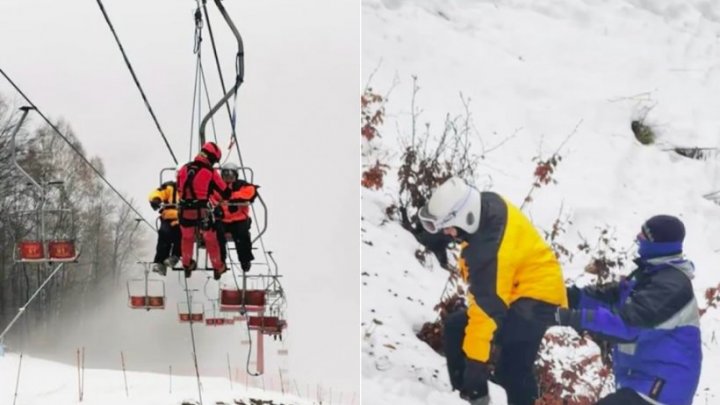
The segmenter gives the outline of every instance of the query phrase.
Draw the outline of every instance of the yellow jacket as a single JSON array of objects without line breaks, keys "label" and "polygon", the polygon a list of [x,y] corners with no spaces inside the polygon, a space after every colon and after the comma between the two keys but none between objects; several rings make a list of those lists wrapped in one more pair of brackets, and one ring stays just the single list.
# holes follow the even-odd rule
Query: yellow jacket
[{"label": "yellow jacket", "polygon": [[462,276],[469,283],[469,307],[467,311],[469,320],[465,332],[463,350],[468,358],[484,362],[489,360],[492,343],[499,325],[503,323],[508,307],[521,298],[529,298],[566,308],[568,304],[561,268],[554,253],[530,222],[519,209],[495,193],[483,191],[480,224],[478,231],[468,237],[462,248],[458,265]]},{"label": "yellow jacket", "polygon": [[171,181],[164,183],[159,187],[151,192],[148,199],[151,203],[155,199],[159,199],[166,206],[160,209],[160,215],[163,220],[170,220],[172,225],[176,225],[178,222],[178,214],[177,205],[178,201],[176,187],[176,183]]}]

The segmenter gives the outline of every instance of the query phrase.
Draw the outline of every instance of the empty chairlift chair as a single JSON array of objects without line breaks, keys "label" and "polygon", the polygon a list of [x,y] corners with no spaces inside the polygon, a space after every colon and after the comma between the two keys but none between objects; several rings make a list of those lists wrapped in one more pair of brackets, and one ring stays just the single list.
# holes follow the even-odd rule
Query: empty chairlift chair
[{"label": "empty chairlift chair", "polygon": [[264,310],[266,303],[266,291],[258,289],[259,290],[244,290],[225,285],[220,288],[220,311],[238,311],[243,310],[250,312],[259,312]]},{"label": "empty chairlift chair", "polygon": [[192,302],[188,307],[188,301],[178,302],[177,306],[178,310],[179,322],[183,323],[190,322],[204,322],[204,305],[201,303]]},{"label": "empty chairlift chair", "polygon": [[143,278],[132,279],[127,281],[128,301],[128,306],[132,309],[144,309],[148,311],[155,309],[161,310],[165,308],[166,297],[165,290],[165,283],[161,280],[150,279],[150,267],[151,263],[141,262],[145,267]]},{"label": "empty chairlift chair", "polygon": [[287,327],[287,321],[278,316],[269,316],[262,315],[258,316],[250,316],[248,319],[248,329],[259,331],[266,335],[281,335],[283,330]]}]

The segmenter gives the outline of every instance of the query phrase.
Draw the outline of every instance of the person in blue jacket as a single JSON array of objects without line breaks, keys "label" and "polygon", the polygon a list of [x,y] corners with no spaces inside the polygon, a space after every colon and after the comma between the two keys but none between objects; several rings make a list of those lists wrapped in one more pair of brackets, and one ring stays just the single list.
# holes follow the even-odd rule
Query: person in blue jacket
[{"label": "person in blue jacket", "polygon": [[616,379],[617,391],[601,399],[597,404],[604,405],[622,404],[691,405],[698,385],[702,360],[699,312],[691,282],[695,266],[682,255],[682,245],[685,235],[685,227],[677,217],[660,215],[651,218],[644,223],[638,236],[639,256],[635,261],[638,267],[625,279],[618,283],[597,287],[578,288],[573,286],[569,290],[570,309],[557,309],[556,320],[559,325],[570,326],[579,331],[588,331],[592,336],[612,342],[613,371]]}]

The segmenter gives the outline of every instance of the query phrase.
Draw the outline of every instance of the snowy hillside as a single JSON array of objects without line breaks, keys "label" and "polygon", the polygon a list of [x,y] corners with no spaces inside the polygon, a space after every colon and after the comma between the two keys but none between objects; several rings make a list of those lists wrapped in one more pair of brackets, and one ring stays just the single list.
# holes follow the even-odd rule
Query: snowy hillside
[{"label": "snowy hillside", "polygon": [[[585,284],[591,278],[581,272],[590,257],[574,249],[580,242],[597,240],[601,228],[607,228],[619,250],[630,247],[642,221],[653,215],[663,213],[681,216],[687,228],[685,251],[698,267],[694,284],[699,302],[704,306],[706,288],[719,285],[720,241],[719,207],[701,196],[720,188],[717,153],[704,160],[689,159],[669,150],[673,147],[720,147],[720,61],[720,8],[704,1],[670,1],[659,3],[639,0],[575,1],[364,0],[363,8],[363,81],[386,98],[384,124],[374,145],[380,149],[376,156],[389,166],[382,191],[363,191],[363,388],[365,401],[381,404],[426,403],[464,403],[449,389],[444,360],[414,336],[423,323],[436,319],[433,307],[438,301],[448,275],[435,261],[423,267],[414,256],[420,244],[395,222],[387,222],[385,208],[397,201],[399,156],[411,133],[414,114],[419,133],[440,133],[446,116],[465,117],[464,99],[472,116],[472,151],[477,157],[477,186],[488,186],[520,205],[533,184],[537,160],[546,160],[556,152],[563,158],[556,166],[552,182],[533,191],[531,200],[524,209],[538,228],[549,231],[558,217],[565,223],[559,241],[576,253],[572,259],[563,258],[565,276]],[[720,311],[711,308],[703,317],[704,361],[697,405],[720,400],[720,390],[712,380],[720,368],[720,348],[716,335],[720,330]],[[632,120],[642,120],[658,134],[655,145],[643,146],[634,138],[630,126]],[[413,75],[419,85],[412,114]],[[503,404],[502,396],[494,392],[494,404]]]},{"label": "snowy hillside", "polygon": [[[8,354],[0,359],[0,379],[2,386],[0,393],[0,403],[26,405],[83,403],[89,405],[100,404],[104,405],[127,404],[178,405],[185,402],[193,404],[197,403],[197,383],[194,377],[183,377],[137,372],[127,372],[126,380],[122,372],[117,370],[86,369],[84,373],[82,402],[78,402],[79,392],[78,371],[75,367],[25,356],[22,359],[16,400],[15,389],[18,378],[18,367],[21,358],[15,354]],[[314,402],[288,394],[263,389],[258,383],[242,379],[232,382],[225,378],[203,378],[202,382],[203,390],[203,403],[214,404],[253,404],[252,399],[264,404],[286,404],[308,405]],[[42,389],[36,389],[39,381],[43,382]]]}]

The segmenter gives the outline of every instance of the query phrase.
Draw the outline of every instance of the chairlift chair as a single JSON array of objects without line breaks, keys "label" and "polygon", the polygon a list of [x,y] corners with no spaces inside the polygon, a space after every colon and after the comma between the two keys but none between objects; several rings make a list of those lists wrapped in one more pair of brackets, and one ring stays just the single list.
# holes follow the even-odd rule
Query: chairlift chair
[{"label": "chairlift chair", "polygon": [[249,316],[247,323],[248,329],[258,331],[266,335],[277,336],[281,337],[282,331],[287,328],[287,322],[283,314],[283,310],[278,306],[274,307],[270,307],[270,310],[268,314],[262,313],[256,316]]},{"label": "chairlift chair", "polygon": [[218,313],[217,311],[205,311],[205,324],[208,326],[226,326],[235,324],[235,318],[222,313]]},{"label": "chairlift chair", "polygon": [[193,322],[204,322],[204,305],[201,303],[192,302],[189,307],[187,301],[182,301],[177,304],[179,319],[180,323]]},{"label": "chairlift chair", "polygon": [[132,279],[127,281],[128,300],[128,306],[132,309],[144,309],[148,311],[155,309],[165,309],[166,296],[165,291],[165,283],[161,280],[150,279],[150,273],[149,268],[151,264],[144,262],[145,267],[144,278]]},{"label": "chairlift chair", "polygon": [[[10,143],[12,160],[19,173],[29,181],[29,185],[33,187],[39,199],[37,210],[19,212],[21,215],[31,213],[37,216],[36,231],[37,237],[17,242],[13,251],[13,259],[17,263],[63,262],[76,262],[80,252],[76,247],[74,238],[67,234],[62,236],[54,235],[49,238],[46,232],[48,216],[56,215],[56,224],[63,222],[74,224],[73,211],[68,208],[64,208],[68,200],[63,187],[64,181],[52,181],[39,183],[26,171],[19,164],[16,157],[16,136],[28,114],[34,107],[20,107],[23,113],[12,134]],[[60,195],[56,199],[59,203],[57,208],[47,207],[54,186],[58,189]],[[51,226],[50,229],[63,229],[59,226]]]}]

